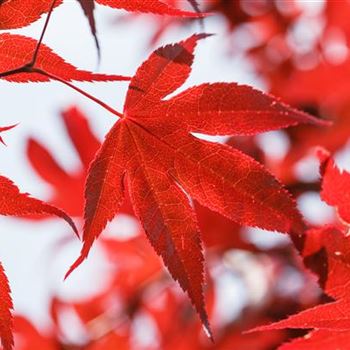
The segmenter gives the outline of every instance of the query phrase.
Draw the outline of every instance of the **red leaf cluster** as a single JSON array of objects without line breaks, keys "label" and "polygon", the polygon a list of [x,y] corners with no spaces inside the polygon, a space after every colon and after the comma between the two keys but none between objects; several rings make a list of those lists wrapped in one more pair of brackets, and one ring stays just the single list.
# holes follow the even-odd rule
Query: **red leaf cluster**
[{"label": "red leaf cluster", "polygon": [[[53,189],[47,203],[21,192],[11,180],[0,175],[0,214],[35,220],[54,215],[65,220],[78,235],[72,216],[83,222],[81,254],[67,272],[66,277],[86,259],[95,243],[101,247],[110,264],[111,277],[106,288],[86,300],[69,302],[53,294],[51,301],[51,327],[45,334],[28,320],[20,316],[13,317],[9,283],[0,263],[0,336],[4,350],[13,350],[15,339],[18,350],[41,349],[134,349],[137,319],[145,315],[152,320],[158,342],[147,349],[250,349],[348,349],[350,297],[346,287],[350,276],[350,203],[350,173],[339,168],[333,158],[334,153],[343,149],[350,136],[347,70],[349,58],[350,6],[327,1],[312,19],[324,23],[315,37],[306,44],[298,36],[298,29],[310,14],[296,2],[211,0],[206,2],[167,0],[114,0],[78,1],[88,21],[99,55],[98,26],[94,14],[96,7],[101,5],[137,14],[151,14],[158,24],[153,42],[172,25],[183,25],[195,19],[202,20],[210,14],[225,19],[230,36],[249,39],[246,45],[231,45],[230,51],[248,59],[274,95],[234,82],[204,83],[179,92],[191,74],[197,44],[210,34],[195,34],[180,42],[159,47],[140,65],[132,78],[114,74],[103,74],[77,69],[43,43],[46,29],[58,6],[64,7],[63,0],[0,0],[0,31],[26,27],[47,14],[42,33],[38,40],[14,33],[0,33],[0,78],[9,83],[22,83],[58,81],[97,103],[117,119],[101,144],[83,114],[76,106],[62,112],[62,121],[81,164],[74,173],[67,172],[44,146],[32,137],[27,140],[27,156],[34,170]],[[222,296],[220,286],[227,276],[238,276],[250,298],[236,316],[216,320]],[[121,113],[71,82],[110,82],[130,80],[123,109]],[[334,220],[323,226],[315,226],[304,218],[295,201],[315,191],[335,212]],[[117,215],[122,213],[139,225],[135,236],[123,240],[100,235]],[[275,158],[262,144],[259,134],[289,128],[279,132],[289,143],[284,156]],[[284,233],[289,241],[284,245],[261,247],[248,235],[253,228]],[[308,155],[318,156],[321,180],[304,181],[296,171]],[[61,316],[68,312],[75,316],[86,336],[76,344],[66,333]],[[262,295],[257,295],[252,275],[255,269],[266,285],[258,288]],[[230,136],[225,142],[206,141],[204,136]],[[288,280],[291,275],[300,280],[298,291]],[[203,338],[201,324],[206,331],[215,343]],[[13,126],[0,127],[0,133],[11,130]],[[184,295],[171,282],[171,278],[176,281]],[[163,264],[171,276],[164,272]]]}]

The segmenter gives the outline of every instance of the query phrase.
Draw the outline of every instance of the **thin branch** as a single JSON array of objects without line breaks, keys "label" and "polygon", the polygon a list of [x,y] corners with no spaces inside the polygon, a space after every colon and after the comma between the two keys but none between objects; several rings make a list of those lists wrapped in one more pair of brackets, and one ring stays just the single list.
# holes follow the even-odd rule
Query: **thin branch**
[{"label": "thin branch", "polygon": [[45,34],[54,8],[56,1],[57,0],[53,0],[51,4],[51,6],[47,15],[43,29],[41,33],[41,35],[38,42],[37,43],[32,59],[29,64],[30,66],[34,67],[34,66],[36,62],[39,51],[41,45]]},{"label": "thin branch", "polygon": [[45,71],[38,68],[33,68],[32,71],[33,72],[43,75],[49,78],[60,82],[68,86],[81,94],[86,97],[98,104],[111,113],[119,117],[119,118],[123,118],[125,116],[102,101],[91,95],[83,90],[79,88],[67,81],[59,77]]}]

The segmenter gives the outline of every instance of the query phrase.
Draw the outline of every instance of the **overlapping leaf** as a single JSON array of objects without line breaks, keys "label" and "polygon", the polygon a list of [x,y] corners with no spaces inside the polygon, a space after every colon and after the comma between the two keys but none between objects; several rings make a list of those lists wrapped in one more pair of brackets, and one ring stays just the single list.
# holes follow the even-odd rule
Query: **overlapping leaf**
[{"label": "overlapping leaf", "polygon": [[287,192],[262,166],[248,156],[225,145],[203,141],[192,136],[189,132],[203,132],[209,134],[250,134],[297,124],[301,122],[319,124],[318,120],[304,113],[295,110],[272,97],[246,86],[240,86],[234,83],[206,84],[195,87],[167,100],[162,100],[182,85],[190,74],[194,50],[198,40],[207,36],[201,33],[175,45],[169,45],[156,50],[140,67],[130,84],[124,108],[124,117],[113,126],[91,166],[85,192],[86,199],[84,237],[84,244],[81,255],[71,268],[70,272],[86,258],[92,244],[107,224],[119,211],[124,199],[124,186],[128,188],[133,206],[153,247],[163,259],[173,277],[189,295],[203,322],[209,328],[203,302],[203,259],[200,236],[194,212],[188,199],[189,195],[203,205],[239,223],[295,234],[302,234],[304,227],[302,220]]}]

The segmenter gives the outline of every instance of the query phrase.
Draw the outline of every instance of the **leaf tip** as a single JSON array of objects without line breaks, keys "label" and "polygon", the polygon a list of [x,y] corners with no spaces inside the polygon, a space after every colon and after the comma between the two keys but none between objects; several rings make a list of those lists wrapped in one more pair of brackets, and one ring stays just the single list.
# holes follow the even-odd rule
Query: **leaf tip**
[{"label": "leaf tip", "polygon": [[206,318],[205,323],[202,319],[203,327],[203,329],[206,335],[214,345],[215,342],[214,337],[208,320]]},{"label": "leaf tip", "polygon": [[72,264],[67,272],[64,277],[64,281],[66,280],[77,267],[79,267],[85,258],[84,256],[80,255],[76,261]]}]

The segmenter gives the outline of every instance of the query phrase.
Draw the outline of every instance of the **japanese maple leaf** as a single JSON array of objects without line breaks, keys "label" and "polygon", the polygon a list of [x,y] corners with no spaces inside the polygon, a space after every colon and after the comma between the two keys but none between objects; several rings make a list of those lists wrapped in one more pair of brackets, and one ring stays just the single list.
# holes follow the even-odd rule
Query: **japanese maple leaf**
[{"label": "japanese maple leaf", "polygon": [[[42,14],[47,13],[50,9],[52,5],[53,1],[51,0],[2,0],[0,3],[0,30],[14,29],[23,27],[28,25],[34,22],[40,18]],[[64,1],[60,0],[56,0],[54,6],[60,5]]]},{"label": "japanese maple leaf", "polygon": [[134,210],[155,250],[159,254],[173,277],[188,294],[207,329],[209,328],[203,301],[203,258],[201,240],[196,218],[189,200],[189,196],[208,208],[242,224],[301,235],[305,226],[289,195],[276,180],[258,163],[246,155],[226,145],[204,141],[192,136],[191,131],[215,135],[235,134],[240,135],[256,133],[302,123],[320,124],[318,120],[250,87],[231,83],[202,84],[189,89],[169,99],[163,99],[183,85],[190,74],[194,50],[198,40],[206,37],[206,34],[199,34],[179,43],[159,48],[142,64],[131,81],[125,103],[123,117],[114,125],[91,165],[85,189],[86,202],[85,209],[84,244],[80,256],[70,269],[67,275],[77,267],[87,256],[92,244],[107,224],[119,211],[124,197],[125,185],[129,191]]},{"label": "japanese maple leaf", "polygon": [[[52,51],[48,46],[41,44],[34,67],[34,68],[50,75],[55,76],[65,81],[104,81],[129,80],[129,78],[117,75],[97,74],[82,70],[80,70],[68,63],[62,58]],[[20,35],[5,33],[0,35],[0,73],[15,70],[31,62],[38,42],[34,39]],[[15,82],[46,82],[51,80],[47,75],[34,72],[20,72],[16,74],[6,75],[0,78]]]},{"label": "japanese maple leaf", "polygon": [[[62,112],[61,115],[64,127],[77,153],[80,160],[80,164],[76,166],[76,170],[71,173],[67,173],[57,161],[47,148],[36,140],[31,137],[27,143],[27,156],[31,165],[35,171],[51,188],[51,196],[46,200],[50,203],[65,210],[70,216],[83,216],[83,199],[85,180],[89,165],[100,146],[100,142],[96,137],[93,132],[84,113],[76,107],[70,107]],[[240,226],[228,219],[196,203],[195,207],[203,240],[206,246],[218,248],[225,250],[233,247],[243,249],[254,250],[254,246],[244,241],[239,234]],[[123,213],[132,214],[132,210],[128,201],[121,210]],[[216,234],[220,231],[220,235]]]},{"label": "japanese maple leaf", "polygon": [[10,289],[7,277],[3,268],[2,264],[0,262],[0,335],[2,346],[4,350],[9,350],[13,348],[14,343],[12,331],[13,323],[12,315],[11,311],[13,307],[12,300],[10,293]]},{"label": "japanese maple leaf", "polygon": [[[17,125],[10,125],[12,126],[0,127],[0,133],[6,131],[7,131],[11,129]],[[5,146],[5,143],[2,137],[1,136],[0,134],[0,142],[4,144]]]}]

